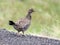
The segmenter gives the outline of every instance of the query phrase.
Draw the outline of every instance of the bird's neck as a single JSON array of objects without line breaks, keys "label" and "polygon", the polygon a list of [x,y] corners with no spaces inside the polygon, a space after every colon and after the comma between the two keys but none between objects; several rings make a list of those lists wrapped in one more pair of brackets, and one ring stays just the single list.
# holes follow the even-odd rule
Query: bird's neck
[{"label": "bird's neck", "polygon": [[31,20],[31,13],[28,13],[26,17],[27,18],[30,20]]}]

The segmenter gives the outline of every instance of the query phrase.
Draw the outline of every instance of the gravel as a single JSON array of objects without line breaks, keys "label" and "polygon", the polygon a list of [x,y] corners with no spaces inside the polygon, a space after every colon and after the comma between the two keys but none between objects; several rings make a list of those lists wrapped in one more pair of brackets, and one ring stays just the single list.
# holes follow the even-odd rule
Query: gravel
[{"label": "gravel", "polygon": [[22,36],[22,34],[19,35],[21,36],[16,35],[16,33],[7,31],[6,29],[0,29],[0,45],[60,45],[60,40],[51,39],[47,38],[34,36],[32,35],[28,35]]}]

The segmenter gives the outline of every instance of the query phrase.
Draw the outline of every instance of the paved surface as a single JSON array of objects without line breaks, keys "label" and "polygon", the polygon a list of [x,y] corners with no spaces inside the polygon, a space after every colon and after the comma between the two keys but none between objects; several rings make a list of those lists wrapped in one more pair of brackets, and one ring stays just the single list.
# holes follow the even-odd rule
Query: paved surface
[{"label": "paved surface", "polygon": [[13,32],[6,31],[5,29],[0,29],[0,45],[60,45],[60,40],[48,39],[49,38],[40,37],[29,35],[21,36],[23,35],[18,36]]}]

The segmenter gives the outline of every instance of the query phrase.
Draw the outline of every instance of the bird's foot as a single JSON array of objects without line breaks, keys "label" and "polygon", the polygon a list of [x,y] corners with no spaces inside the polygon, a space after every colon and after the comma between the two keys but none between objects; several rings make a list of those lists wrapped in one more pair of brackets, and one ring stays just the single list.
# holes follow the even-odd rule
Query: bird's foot
[{"label": "bird's foot", "polygon": [[24,36],[26,35],[21,35]]},{"label": "bird's foot", "polygon": [[18,36],[20,36],[20,34],[18,33],[15,34]]},{"label": "bird's foot", "polygon": [[24,33],[23,35],[22,33],[22,37],[25,37]]}]

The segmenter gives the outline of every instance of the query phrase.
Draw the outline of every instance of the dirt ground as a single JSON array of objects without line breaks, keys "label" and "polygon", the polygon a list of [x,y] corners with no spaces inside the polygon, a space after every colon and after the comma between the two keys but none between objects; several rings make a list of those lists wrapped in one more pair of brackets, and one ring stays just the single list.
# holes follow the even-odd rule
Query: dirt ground
[{"label": "dirt ground", "polygon": [[10,32],[4,29],[0,29],[0,45],[60,45],[60,40],[48,39],[50,38],[39,37],[31,35],[27,35],[23,36],[21,35],[19,36],[14,33],[15,32]]}]

